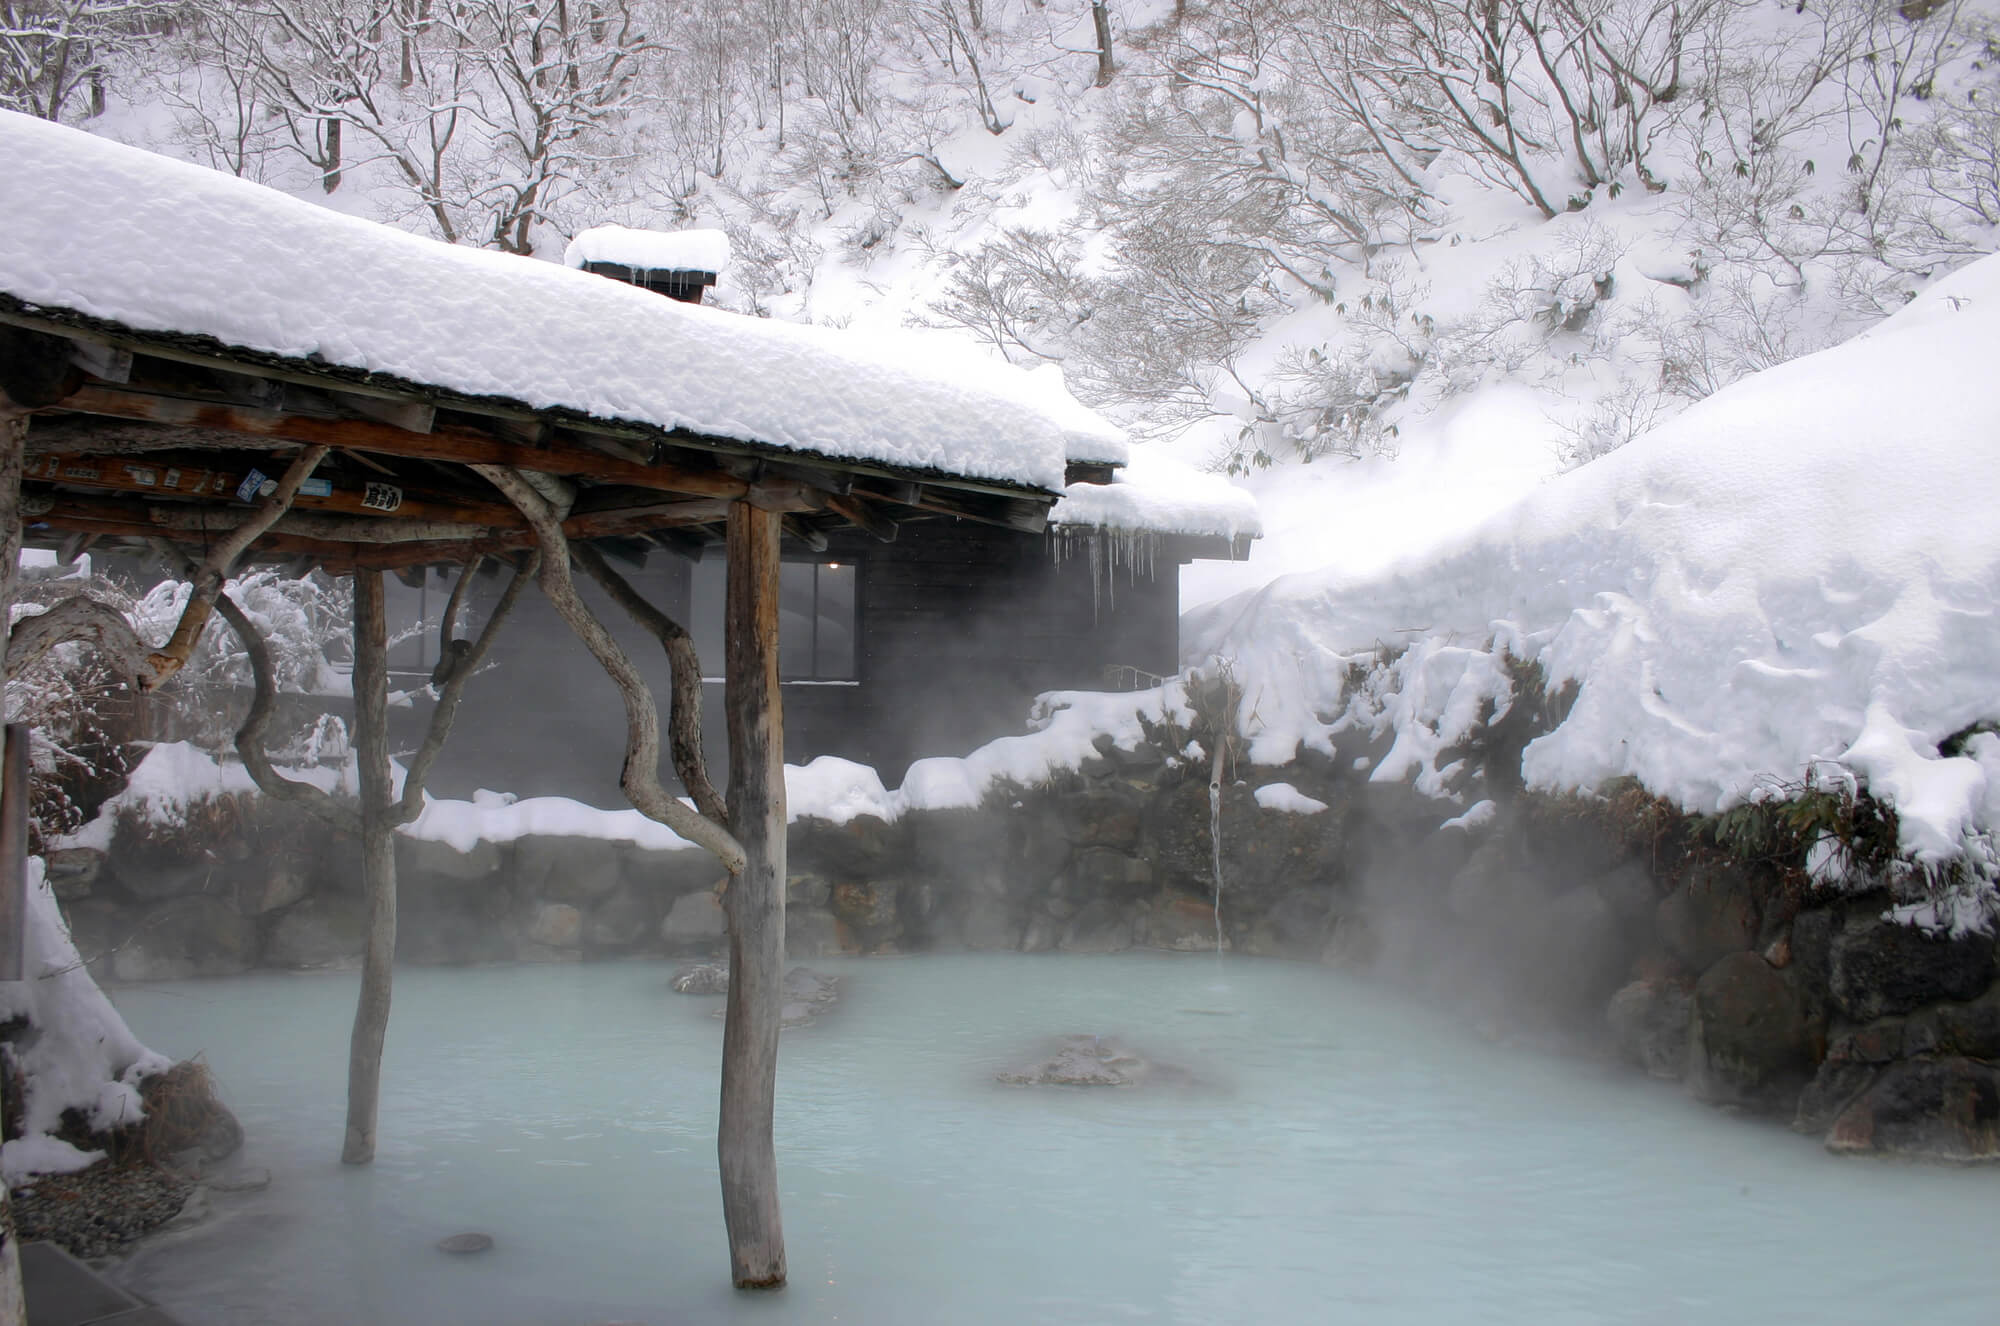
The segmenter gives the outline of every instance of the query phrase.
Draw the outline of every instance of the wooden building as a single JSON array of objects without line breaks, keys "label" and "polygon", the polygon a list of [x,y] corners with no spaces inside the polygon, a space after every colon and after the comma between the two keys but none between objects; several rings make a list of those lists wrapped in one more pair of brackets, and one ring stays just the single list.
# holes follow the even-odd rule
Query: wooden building
[{"label": "wooden building", "polygon": [[[736,317],[549,264],[436,243],[322,210],[254,184],[0,111],[10,199],[0,248],[0,612],[11,607],[20,546],[146,550],[191,585],[179,625],[167,642],[141,642],[118,613],[79,597],[22,620],[0,642],[8,668],[71,640],[92,644],[143,691],[177,672],[214,613],[226,620],[258,670],[259,688],[235,746],[265,794],[298,802],[359,838],[369,921],[350,1062],[345,1161],[372,1160],[396,926],[395,828],[414,817],[460,701],[492,700],[484,729],[541,754],[575,738],[529,731],[531,714],[571,715],[585,677],[610,677],[624,735],[602,752],[631,804],[718,858],[731,947],[718,1148],[734,1283],[770,1287],[786,1280],[772,1124],[784,949],[786,707],[893,764],[926,740],[973,741],[989,694],[1084,682],[1095,660],[1073,652],[1086,593],[1112,603],[1116,586],[1064,577],[1043,540],[1146,540],[1158,566],[1172,566],[1184,529],[1101,533],[1147,500],[1116,471],[1127,455],[1118,431],[1040,382],[963,363],[944,372],[831,331]],[[251,561],[353,577],[357,798],[351,803],[272,769],[262,742],[273,696],[261,628],[228,594],[227,577]],[[513,571],[478,637],[458,638],[444,611],[435,709],[399,790],[391,773],[385,573],[428,584],[428,568],[451,567],[465,586],[481,563]],[[530,577],[582,651],[550,679],[493,670],[494,695],[471,696],[469,685]],[[721,644],[699,669],[684,629],[617,569],[662,553],[685,565],[687,608],[716,593],[701,569],[721,562]],[[1103,647],[1171,663],[1165,576],[1125,600],[1156,605]],[[707,776],[694,726],[706,672],[723,677],[727,796]],[[824,691],[782,685],[785,646],[812,672]],[[604,627],[612,605],[635,622],[639,653]],[[664,723],[646,671],[665,675],[672,702]],[[661,786],[665,754],[693,805]],[[603,588],[595,612],[578,579]]]}]

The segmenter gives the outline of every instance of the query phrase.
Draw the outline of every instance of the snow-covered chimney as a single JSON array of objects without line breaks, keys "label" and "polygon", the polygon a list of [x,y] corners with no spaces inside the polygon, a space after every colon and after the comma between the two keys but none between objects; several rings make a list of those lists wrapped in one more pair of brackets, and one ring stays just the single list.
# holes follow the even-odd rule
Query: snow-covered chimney
[{"label": "snow-covered chimney", "polygon": [[700,304],[705,288],[714,285],[731,252],[726,234],[718,229],[698,229],[670,232],[635,229],[618,225],[602,225],[583,230],[565,249],[565,265],[640,286],[683,302]]}]

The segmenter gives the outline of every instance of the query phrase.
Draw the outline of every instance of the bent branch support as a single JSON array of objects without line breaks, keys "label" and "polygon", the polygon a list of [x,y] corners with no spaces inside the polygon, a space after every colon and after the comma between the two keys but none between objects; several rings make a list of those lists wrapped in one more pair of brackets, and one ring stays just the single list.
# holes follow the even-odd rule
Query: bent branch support
[{"label": "bent branch support", "polygon": [[717,825],[728,826],[728,809],[706,774],[702,740],[702,674],[698,656],[690,633],[642,596],[591,547],[575,548],[576,561],[632,619],[659,639],[669,663],[671,687],[668,727],[669,756],[674,769],[698,810]]},{"label": "bent branch support", "polygon": [[304,448],[293,460],[271,494],[261,500],[255,512],[214,545],[193,577],[193,590],[172,636],[150,659],[151,671],[146,683],[151,690],[185,666],[214,610],[215,601],[235,565],[252,544],[285,514],[299,489],[330,449],[324,445]]},{"label": "bent branch support", "polygon": [[742,874],[745,851],[729,831],[669,794],[659,781],[660,733],[658,709],[641,673],[578,594],[569,565],[572,553],[558,513],[522,474],[508,467],[477,465],[471,467],[508,497],[525,516],[536,535],[542,553],[538,581],[551,604],[618,687],[627,717],[627,739],[621,786],[631,804],[643,814],[714,854],[733,876]]}]

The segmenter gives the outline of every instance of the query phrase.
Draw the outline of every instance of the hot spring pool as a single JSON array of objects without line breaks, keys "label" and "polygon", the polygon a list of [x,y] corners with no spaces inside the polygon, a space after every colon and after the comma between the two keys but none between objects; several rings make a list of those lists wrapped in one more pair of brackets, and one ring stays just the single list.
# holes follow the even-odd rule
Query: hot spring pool
[{"label": "hot spring pool", "polygon": [[[194,1326],[239,1323],[325,1324],[864,1323],[1589,1323],[1992,1323],[2000,1320],[2000,1172],[1838,1160],[1783,1130],[1724,1117],[1625,1071],[1488,1044],[1454,1019],[1346,974],[1308,966],[1207,957],[958,955],[813,964],[847,979],[844,1003],[818,1025],[785,1033],[777,1120],[791,1286],[777,1295],[730,1290],[713,1148],[721,1027],[712,1000],[671,994],[667,965],[631,964],[399,972],[382,1103],[379,1158],[371,1171],[339,1166],[346,1049],[356,976],[264,977],[117,990],[114,998],[144,1040],[174,1057],[205,1054],[250,1135],[247,1159],[274,1174],[266,1192],[217,1197],[211,1221],[137,1254],[116,1276]],[[997,1087],[992,1075],[1034,1061],[1047,1037],[1078,1031],[1110,1033],[1201,1078],[1200,1087],[1114,1090]],[[464,1229],[494,1234],[493,1251],[455,1260],[431,1245]]]}]

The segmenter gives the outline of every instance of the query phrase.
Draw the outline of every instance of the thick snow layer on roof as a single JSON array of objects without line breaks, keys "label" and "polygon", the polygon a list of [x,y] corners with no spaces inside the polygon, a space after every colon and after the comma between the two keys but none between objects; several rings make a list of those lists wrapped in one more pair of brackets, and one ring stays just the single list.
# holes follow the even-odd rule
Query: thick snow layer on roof
[{"label": "thick snow layer on roof", "polygon": [[[1395,728],[1396,744],[1372,776],[1436,780],[1436,762],[1490,698],[1506,704],[1511,688],[1497,651],[1540,661],[1551,684],[1574,680],[1581,687],[1567,721],[1526,748],[1522,773],[1540,789],[1590,789],[1627,774],[1692,811],[1715,811],[1803,777],[1858,777],[1899,811],[1903,849],[1918,864],[1992,860],[2000,824],[2000,740],[1976,735],[1953,757],[1939,752],[1945,738],[2000,718],[2000,358],[2000,256],[1949,276],[1864,337],[1743,380],[1620,451],[1552,482],[1423,563],[1358,581],[1333,568],[1293,576],[1187,617],[1183,636],[1196,650],[1233,659],[1254,724],[1252,758],[1272,763],[1354,721]],[[1342,695],[1343,666],[1384,642],[1411,646],[1395,663],[1393,693]]]},{"label": "thick snow layer on roof", "polygon": [[726,268],[731,252],[727,234],[719,229],[695,229],[673,232],[639,229],[613,224],[591,227],[578,234],[566,247],[563,260],[567,267],[579,268],[588,263],[608,263],[642,270],[720,273]]},{"label": "thick snow layer on roof", "polygon": [[1218,475],[1203,472],[1155,448],[1142,447],[1132,450],[1129,460],[1109,484],[1073,483],[1050,512],[1050,523],[1070,527],[1092,527],[1123,531],[1215,536],[1233,539],[1242,535],[1257,536],[1261,530],[1255,498]]},{"label": "thick snow layer on roof", "polygon": [[103,1157],[101,1152],[85,1152],[54,1136],[67,1109],[81,1110],[93,1129],[106,1129],[136,1121],[144,1111],[136,1086],[141,1079],[170,1067],[170,1061],[142,1046],[90,976],[73,943],[39,858],[30,858],[28,865],[24,981],[0,983],[0,1019],[24,1019],[34,1031],[13,1043],[13,1058],[24,1080],[22,1135],[0,1147],[0,1169],[11,1186],[29,1174],[79,1170]]},{"label": "thick snow layer on roof", "polygon": [[448,245],[318,208],[261,186],[11,112],[0,112],[0,160],[7,162],[8,216],[0,231],[0,290],[31,305],[72,310],[140,330],[206,335],[236,347],[385,374],[454,391],[871,462],[1060,490],[1069,449],[1119,437],[1116,429],[1077,405],[1054,402],[1044,381],[984,360],[973,370],[949,337],[868,338],[689,305],[554,264]]}]

